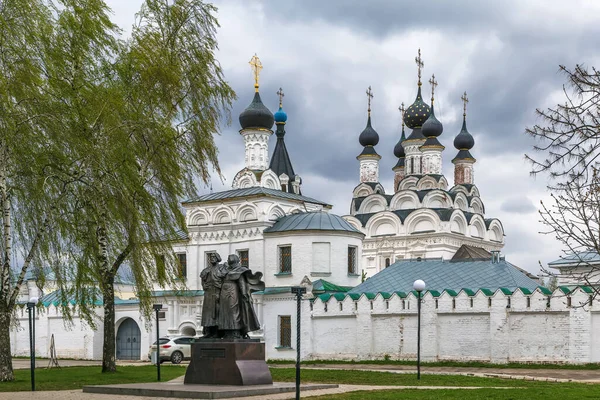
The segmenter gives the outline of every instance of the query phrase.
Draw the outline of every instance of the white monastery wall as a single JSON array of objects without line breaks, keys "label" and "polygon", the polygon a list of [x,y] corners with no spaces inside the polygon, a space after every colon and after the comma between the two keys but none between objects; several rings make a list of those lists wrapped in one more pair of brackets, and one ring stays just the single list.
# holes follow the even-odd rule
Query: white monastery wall
[{"label": "white monastery wall", "polygon": [[[453,297],[445,292],[436,298],[430,293],[424,294],[421,317],[422,357],[424,361],[450,360],[467,361],[486,361],[495,363],[522,362],[582,363],[600,361],[600,344],[600,304],[585,305],[590,295],[579,288],[567,295],[557,289],[548,304],[548,296],[538,290],[529,295],[517,290],[511,295],[498,291],[489,296],[480,291],[471,297],[464,291]],[[388,356],[392,359],[415,359],[417,335],[417,299],[412,292],[405,297],[393,294],[387,299],[378,293],[372,300],[363,294],[356,301],[348,295],[340,301],[332,295],[325,303],[320,297],[315,299],[311,309],[308,301],[303,304],[303,312],[311,316],[306,320],[311,326],[313,344],[305,357],[311,359],[379,359]]]},{"label": "white monastery wall", "polygon": [[[102,321],[97,321],[96,331],[92,329],[88,324],[77,316],[73,316],[72,321],[67,323],[58,309],[52,305],[46,308],[36,308],[35,335],[36,357],[49,357],[52,336],[54,333],[55,347],[58,358],[95,359],[101,359],[102,349]],[[30,356],[28,312],[25,306],[17,312],[16,327],[11,329],[11,350],[13,355],[20,356]]]}]

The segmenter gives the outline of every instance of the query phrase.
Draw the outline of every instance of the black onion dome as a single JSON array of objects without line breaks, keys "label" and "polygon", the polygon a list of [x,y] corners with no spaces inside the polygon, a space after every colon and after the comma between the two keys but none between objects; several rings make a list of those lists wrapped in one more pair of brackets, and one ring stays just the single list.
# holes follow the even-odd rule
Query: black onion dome
[{"label": "black onion dome", "polygon": [[429,116],[422,126],[422,135],[428,138],[431,137],[438,137],[442,134],[443,130],[443,126],[439,120],[436,117],[434,113],[434,108],[432,104],[431,111]]},{"label": "black onion dome", "polygon": [[404,158],[405,156],[405,152],[404,148],[402,144],[405,139],[405,133],[403,128],[402,133],[402,134],[400,139],[395,146],[393,151],[395,156],[398,158]]},{"label": "black onion dome", "polygon": [[239,116],[239,121],[242,129],[253,128],[258,128],[271,129],[274,123],[274,117],[270,110],[262,103],[259,93],[255,92],[253,100],[250,104]]},{"label": "black onion dome", "polygon": [[371,123],[371,118],[369,115],[366,128],[362,132],[359,137],[359,143],[363,146],[374,146],[378,144],[379,140],[379,136],[377,132],[372,128]]},{"label": "black onion dome", "polygon": [[404,121],[407,126],[412,129],[418,128],[422,126],[429,116],[430,112],[430,107],[423,101],[421,93],[421,88],[419,85],[417,96],[414,103],[407,108],[404,115]]},{"label": "black onion dome", "polygon": [[466,119],[463,119],[463,123],[462,128],[460,132],[454,140],[454,147],[459,150],[470,150],[474,145],[474,139],[467,129],[466,124]]}]

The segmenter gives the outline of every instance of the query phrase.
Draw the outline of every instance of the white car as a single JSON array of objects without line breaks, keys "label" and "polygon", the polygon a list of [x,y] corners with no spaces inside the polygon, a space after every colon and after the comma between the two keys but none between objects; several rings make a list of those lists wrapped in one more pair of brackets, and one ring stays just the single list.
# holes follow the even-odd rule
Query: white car
[{"label": "white car", "polygon": [[[188,336],[179,336],[175,337],[167,337],[159,338],[160,354],[160,362],[169,361],[169,360],[174,364],[178,364],[185,360],[189,360],[191,357],[191,344],[194,343],[195,338]],[[151,359],[152,353],[156,351],[156,341],[150,347],[148,355],[148,358]]]}]

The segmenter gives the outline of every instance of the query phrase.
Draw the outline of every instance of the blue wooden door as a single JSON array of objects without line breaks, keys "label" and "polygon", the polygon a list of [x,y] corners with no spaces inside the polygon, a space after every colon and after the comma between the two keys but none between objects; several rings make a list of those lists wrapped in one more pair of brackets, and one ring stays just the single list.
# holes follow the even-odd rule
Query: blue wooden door
[{"label": "blue wooden door", "polygon": [[128,318],[122,322],[117,331],[116,344],[116,358],[120,360],[140,360],[141,348],[140,342],[141,334],[140,330],[136,322],[132,318]]}]

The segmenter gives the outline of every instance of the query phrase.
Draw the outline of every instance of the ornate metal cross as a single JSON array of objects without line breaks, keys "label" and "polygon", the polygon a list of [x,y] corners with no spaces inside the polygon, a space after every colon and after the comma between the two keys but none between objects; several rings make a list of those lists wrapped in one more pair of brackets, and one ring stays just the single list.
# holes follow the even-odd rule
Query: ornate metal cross
[{"label": "ornate metal cross", "polygon": [[284,96],[285,96],[283,91],[281,87],[280,87],[278,91],[276,93],[279,97],[279,107],[282,107],[282,100]]},{"label": "ornate metal cross", "polygon": [[466,117],[466,114],[467,104],[469,101],[468,97],[467,99],[467,95],[466,90],[462,96],[461,97],[462,102],[463,100],[463,105],[464,109],[463,116]]},{"label": "ornate metal cross", "polygon": [[371,99],[374,97],[372,91],[371,86],[369,86],[366,92],[368,99],[368,113],[370,117],[371,109]]},{"label": "ornate metal cross", "polygon": [[258,91],[259,83],[259,79],[260,71],[263,67],[261,62],[256,53],[255,54],[251,59],[249,63],[251,66],[253,73],[255,81],[255,87],[256,91]]},{"label": "ornate metal cross", "polygon": [[418,84],[421,85],[421,70],[424,66],[424,63],[421,57],[421,52],[419,47],[418,51],[418,55],[419,56],[415,57],[415,61],[418,67]]},{"label": "ornate metal cross", "polygon": [[431,100],[433,105],[434,97],[434,93],[436,86],[437,88],[438,83],[435,79],[435,75],[433,74],[431,79],[428,81],[431,85],[431,91],[432,95]]},{"label": "ornate metal cross", "polygon": [[404,122],[405,106],[403,102],[402,102],[400,107],[398,108],[401,113],[402,121],[402,126],[404,129],[405,124]]}]

